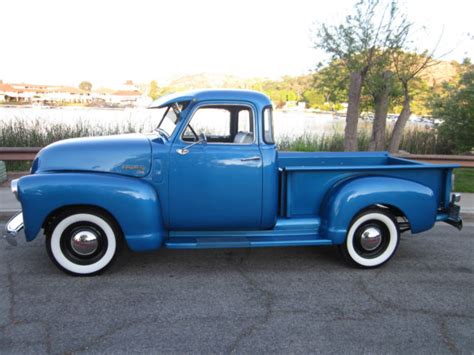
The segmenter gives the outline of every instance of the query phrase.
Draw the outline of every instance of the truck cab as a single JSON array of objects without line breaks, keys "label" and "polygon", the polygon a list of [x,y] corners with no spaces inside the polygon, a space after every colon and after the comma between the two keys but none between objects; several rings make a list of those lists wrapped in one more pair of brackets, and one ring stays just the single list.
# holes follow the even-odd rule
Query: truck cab
[{"label": "truck cab", "polygon": [[386,152],[278,152],[274,141],[272,104],[268,97],[258,92],[245,90],[201,90],[165,96],[155,101],[149,108],[160,114],[156,129],[153,133],[70,139],[54,143],[41,150],[33,162],[30,174],[12,182],[12,190],[21,203],[22,209],[6,226],[6,238],[11,241],[24,229],[27,242],[33,240],[43,231],[49,256],[58,268],[72,275],[94,275],[106,269],[115,258],[118,245],[123,242],[133,251],[148,251],[163,248],[181,249],[335,245],[350,264],[364,268],[383,266],[396,252],[402,232],[410,230],[414,234],[429,230],[437,222],[445,222],[462,229],[458,194],[452,194],[452,172],[456,165],[436,165],[417,162],[392,156]]},{"label": "truck cab", "polygon": [[[277,151],[273,137],[272,114],[271,102],[263,94],[231,91],[207,91],[194,94],[192,98],[178,96],[156,101],[151,108],[166,108],[166,112],[158,126],[161,137],[155,142],[151,139],[154,155],[154,160],[159,166],[165,161],[169,164],[168,175],[168,202],[166,217],[167,227],[173,230],[212,229],[260,229],[272,228],[276,223],[278,200],[278,182]],[[161,180],[155,186],[160,189]],[[166,147],[163,155],[163,140]]]}]

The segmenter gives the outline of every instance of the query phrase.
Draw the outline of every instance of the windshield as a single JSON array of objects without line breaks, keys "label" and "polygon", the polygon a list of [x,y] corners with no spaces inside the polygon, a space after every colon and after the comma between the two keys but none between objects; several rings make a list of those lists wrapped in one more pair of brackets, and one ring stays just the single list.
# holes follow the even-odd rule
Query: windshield
[{"label": "windshield", "polygon": [[156,129],[158,131],[164,134],[168,139],[172,135],[181,117],[180,113],[186,108],[189,102],[179,102],[177,103],[173,103],[172,105],[156,109],[162,112],[164,111],[161,119],[159,124]]},{"label": "windshield", "polygon": [[179,109],[174,104],[173,106],[169,106],[165,108],[162,108],[165,110],[163,115],[157,128],[157,130],[163,133],[169,138],[173,133],[175,129],[179,119]]}]

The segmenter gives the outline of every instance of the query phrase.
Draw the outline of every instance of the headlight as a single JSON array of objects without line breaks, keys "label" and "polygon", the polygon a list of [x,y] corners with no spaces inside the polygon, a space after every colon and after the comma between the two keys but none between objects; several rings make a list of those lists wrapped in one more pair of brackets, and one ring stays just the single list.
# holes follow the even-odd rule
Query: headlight
[{"label": "headlight", "polygon": [[11,190],[13,194],[14,194],[17,199],[18,199],[18,179],[15,179],[11,181]]}]

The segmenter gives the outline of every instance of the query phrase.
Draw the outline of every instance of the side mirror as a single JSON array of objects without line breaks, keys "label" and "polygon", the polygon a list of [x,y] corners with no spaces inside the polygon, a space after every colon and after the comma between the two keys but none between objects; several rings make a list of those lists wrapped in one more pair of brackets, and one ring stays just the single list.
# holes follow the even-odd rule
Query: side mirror
[{"label": "side mirror", "polygon": [[195,145],[199,144],[203,144],[203,145],[207,144],[207,138],[203,132],[202,131],[199,135],[199,137],[198,141],[194,142],[183,148],[177,149],[176,152],[181,155],[185,155],[189,153],[189,148],[190,148]]}]

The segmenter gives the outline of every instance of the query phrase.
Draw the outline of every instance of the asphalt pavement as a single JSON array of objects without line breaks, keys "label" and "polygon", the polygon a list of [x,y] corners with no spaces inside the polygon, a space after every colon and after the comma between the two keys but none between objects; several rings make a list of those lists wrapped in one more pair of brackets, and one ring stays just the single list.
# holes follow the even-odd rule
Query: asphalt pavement
[{"label": "asphalt pavement", "polygon": [[139,254],[124,250],[115,264],[102,276],[82,278],[72,277],[57,270],[47,257],[42,237],[30,243],[20,240],[17,248],[0,243],[0,353],[127,353],[131,352],[160,353],[447,353],[472,353],[474,349],[474,223],[468,222],[462,232],[442,223],[431,231],[415,236],[404,234],[396,256],[386,265],[376,270],[360,270],[345,266],[334,247],[310,247],[187,251],[177,250],[162,250],[153,253]]}]

